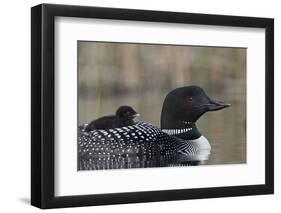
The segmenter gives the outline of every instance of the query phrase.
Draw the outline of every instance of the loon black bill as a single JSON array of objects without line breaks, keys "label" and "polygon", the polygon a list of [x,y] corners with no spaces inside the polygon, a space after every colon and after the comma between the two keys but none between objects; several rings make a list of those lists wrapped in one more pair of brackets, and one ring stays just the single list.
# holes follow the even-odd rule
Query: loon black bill
[{"label": "loon black bill", "polygon": [[231,106],[231,104],[220,101],[210,100],[211,101],[207,104],[204,104],[204,107],[206,107],[206,110],[209,111],[214,111],[218,110]]}]

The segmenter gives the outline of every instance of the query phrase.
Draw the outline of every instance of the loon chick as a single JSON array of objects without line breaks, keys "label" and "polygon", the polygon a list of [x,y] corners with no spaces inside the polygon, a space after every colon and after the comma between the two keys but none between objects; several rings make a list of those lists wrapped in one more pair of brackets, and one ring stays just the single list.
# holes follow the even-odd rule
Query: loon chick
[{"label": "loon chick", "polygon": [[208,141],[198,130],[195,123],[205,112],[219,110],[227,107],[231,105],[218,101],[211,100],[199,86],[186,86],[171,91],[166,97],[163,104],[161,115],[161,129],[148,123],[140,122],[130,126],[105,130],[96,130],[89,133],[80,131],[78,139],[78,151],[80,159],[91,158],[99,158],[122,157],[147,155],[151,156],[160,155],[164,155],[168,156],[175,155],[185,155],[187,159],[191,159],[200,161],[206,159],[210,152],[211,147]]},{"label": "loon chick", "polygon": [[91,122],[86,126],[85,130],[86,132],[99,129],[107,129],[118,128],[132,125],[136,123],[134,120],[139,115],[132,107],[128,106],[122,106],[118,108],[116,112],[116,115],[106,116],[102,117]]}]

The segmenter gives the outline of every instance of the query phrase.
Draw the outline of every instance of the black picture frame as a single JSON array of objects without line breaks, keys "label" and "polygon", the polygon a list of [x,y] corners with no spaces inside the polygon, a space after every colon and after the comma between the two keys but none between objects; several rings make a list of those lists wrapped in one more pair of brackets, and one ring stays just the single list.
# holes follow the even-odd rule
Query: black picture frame
[{"label": "black picture frame", "polygon": [[[114,204],[148,202],[176,200],[206,198],[268,194],[274,193],[274,20],[270,18],[264,18],[233,16],[155,11],[107,8],[97,7],[74,6],[46,4],[42,4],[31,8],[31,204],[43,209],[52,208]],[[54,156],[55,111],[54,56],[54,21],[57,16],[69,17],[92,18],[154,22],[191,24],[244,27],[255,28],[264,28],[266,33],[265,64],[266,77],[265,79],[266,99],[265,158],[265,184],[257,185],[233,186],[206,188],[169,190],[105,194],[64,196],[56,197],[54,194],[55,185]]]}]

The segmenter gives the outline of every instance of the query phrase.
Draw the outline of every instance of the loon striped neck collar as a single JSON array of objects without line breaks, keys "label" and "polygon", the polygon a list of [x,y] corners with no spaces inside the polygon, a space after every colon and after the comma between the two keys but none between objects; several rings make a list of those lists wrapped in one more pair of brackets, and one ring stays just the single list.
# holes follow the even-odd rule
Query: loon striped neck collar
[{"label": "loon striped neck collar", "polygon": [[162,131],[170,135],[175,135],[179,134],[186,133],[192,130],[192,128],[186,128],[184,129],[162,129]]},{"label": "loon striped neck collar", "polygon": [[201,133],[198,130],[195,124],[196,123],[191,122],[187,122],[185,121],[183,122],[184,126],[179,128],[167,128],[162,129],[163,132],[169,135],[173,136],[186,140],[191,140],[196,139],[200,137],[201,137]]}]

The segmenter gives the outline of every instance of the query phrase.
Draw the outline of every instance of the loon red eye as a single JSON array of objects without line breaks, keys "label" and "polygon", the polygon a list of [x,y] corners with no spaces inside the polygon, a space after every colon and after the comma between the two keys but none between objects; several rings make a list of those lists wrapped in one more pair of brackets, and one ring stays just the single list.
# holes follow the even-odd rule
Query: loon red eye
[{"label": "loon red eye", "polygon": [[187,101],[191,102],[192,100],[193,102],[193,99],[190,95],[188,98],[187,96]]}]

